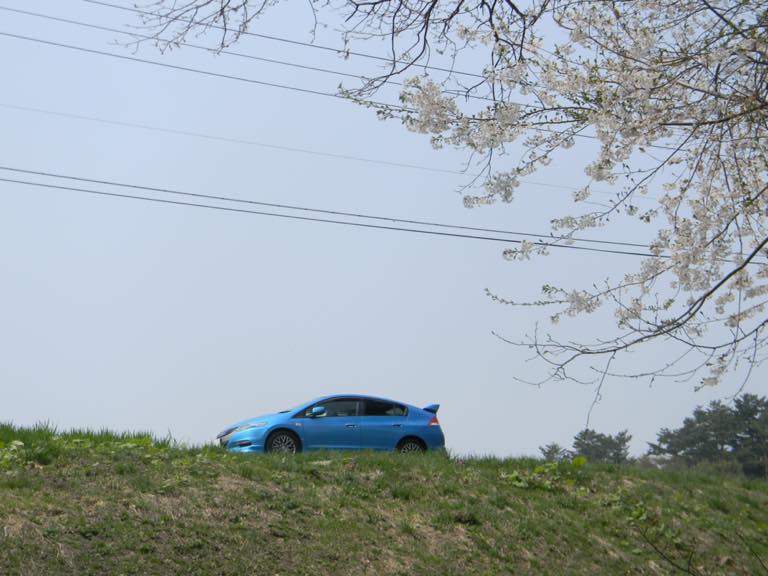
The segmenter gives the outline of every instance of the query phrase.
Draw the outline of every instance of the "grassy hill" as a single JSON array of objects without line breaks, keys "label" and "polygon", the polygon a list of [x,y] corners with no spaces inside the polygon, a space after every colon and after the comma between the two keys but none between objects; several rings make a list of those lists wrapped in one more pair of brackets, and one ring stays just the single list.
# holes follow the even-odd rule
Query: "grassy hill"
[{"label": "grassy hill", "polygon": [[186,449],[142,435],[77,432],[57,435],[46,428],[22,429],[0,424],[0,575],[172,574],[254,575],[333,574],[489,574],[768,574],[768,483],[735,478],[575,464],[547,465],[532,460],[452,459],[442,455],[406,456],[394,454],[315,454],[287,457],[231,455],[213,447]]}]

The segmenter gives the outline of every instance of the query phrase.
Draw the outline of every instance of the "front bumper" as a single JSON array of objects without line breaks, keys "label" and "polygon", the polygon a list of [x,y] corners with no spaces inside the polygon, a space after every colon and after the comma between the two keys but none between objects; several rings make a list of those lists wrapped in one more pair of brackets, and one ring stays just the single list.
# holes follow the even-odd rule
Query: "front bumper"
[{"label": "front bumper", "polygon": [[266,433],[264,428],[246,430],[239,432],[230,432],[217,438],[219,445],[229,451],[244,452],[263,452]]}]

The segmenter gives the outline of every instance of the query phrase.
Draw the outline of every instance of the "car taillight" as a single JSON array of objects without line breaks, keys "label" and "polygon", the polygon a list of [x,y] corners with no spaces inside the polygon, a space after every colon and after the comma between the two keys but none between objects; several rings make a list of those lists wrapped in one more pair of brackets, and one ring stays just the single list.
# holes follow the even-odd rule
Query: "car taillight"
[{"label": "car taillight", "polygon": [[439,420],[438,420],[437,416],[433,416],[430,421],[429,420],[428,426],[440,426]]}]

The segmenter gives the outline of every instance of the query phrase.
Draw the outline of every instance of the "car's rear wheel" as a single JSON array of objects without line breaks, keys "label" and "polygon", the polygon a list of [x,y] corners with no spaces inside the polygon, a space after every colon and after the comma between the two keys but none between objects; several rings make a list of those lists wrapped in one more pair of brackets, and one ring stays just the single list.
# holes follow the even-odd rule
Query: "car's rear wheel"
[{"label": "car's rear wheel", "polygon": [[404,454],[421,453],[426,452],[426,447],[424,443],[419,439],[410,437],[411,438],[405,438],[401,440],[397,447],[397,451]]},{"label": "car's rear wheel", "polygon": [[293,432],[279,430],[270,435],[266,443],[266,451],[272,453],[289,453],[293,454],[301,451],[301,446],[298,438]]}]

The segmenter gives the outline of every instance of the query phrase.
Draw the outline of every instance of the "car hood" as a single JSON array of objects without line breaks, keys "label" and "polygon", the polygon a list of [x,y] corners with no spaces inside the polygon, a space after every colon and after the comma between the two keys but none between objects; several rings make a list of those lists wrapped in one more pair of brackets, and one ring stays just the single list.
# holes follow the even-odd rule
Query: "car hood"
[{"label": "car hood", "polygon": [[242,426],[258,422],[262,422],[265,421],[271,423],[275,421],[286,417],[289,412],[281,412],[277,413],[274,413],[262,415],[239,421],[228,426],[217,435],[217,437],[221,437],[230,433],[235,429]]}]

